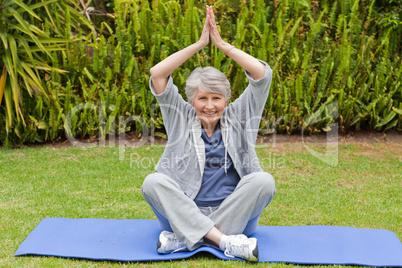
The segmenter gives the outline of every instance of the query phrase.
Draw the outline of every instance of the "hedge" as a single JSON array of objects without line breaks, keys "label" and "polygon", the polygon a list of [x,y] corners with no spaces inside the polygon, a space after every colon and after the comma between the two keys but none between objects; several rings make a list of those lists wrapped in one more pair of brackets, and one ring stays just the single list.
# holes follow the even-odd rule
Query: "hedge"
[{"label": "hedge", "polygon": [[[0,66],[4,85],[0,82],[0,132],[0,142],[8,146],[33,142],[58,141],[67,137],[99,139],[133,130],[139,135],[146,130],[164,138],[163,122],[158,105],[148,89],[149,69],[164,58],[198,40],[203,24],[206,3],[213,6],[223,38],[237,47],[270,64],[274,72],[270,94],[264,110],[259,134],[282,133],[310,133],[331,131],[336,126],[342,133],[364,129],[384,132],[390,129],[402,131],[402,65],[401,54],[402,24],[402,1],[361,1],[357,0],[317,1],[312,0],[256,1],[169,1],[117,0],[113,2],[93,1],[85,11],[73,1],[45,1],[35,0],[25,5],[18,1],[12,1],[15,10],[19,10],[21,20],[13,15],[1,20]],[[223,71],[228,77],[232,87],[232,100],[238,97],[247,84],[244,70],[211,44],[195,55],[173,73],[174,81],[184,95],[185,80],[195,67],[211,65]],[[27,48],[18,36],[26,36],[27,45],[36,44],[31,57],[24,53],[27,66],[31,66],[38,79],[35,84],[34,75],[27,72],[23,76],[17,69],[26,70],[17,60]],[[36,27],[28,34],[21,25],[29,24]],[[10,14],[7,5],[0,7],[0,14]],[[40,42],[46,45],[42,50]]]}]

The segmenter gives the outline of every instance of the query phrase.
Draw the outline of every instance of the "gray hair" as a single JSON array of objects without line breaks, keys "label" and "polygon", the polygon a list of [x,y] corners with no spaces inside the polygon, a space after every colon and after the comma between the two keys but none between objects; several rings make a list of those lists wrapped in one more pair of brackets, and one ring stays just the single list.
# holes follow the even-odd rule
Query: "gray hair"
[{"label": "gray hair", "polygon": [[189,103],[192,103],[198,89],[203,92],[210,93],[216,93],[222,95],[226,98],[227,102],[229,102],[231,95],[230,83],[224,74],[220,71],[213,67],[203,67],[205,68],[198,67],[191,73],[186,82],[186,86],[185,90],[187,98]]}]

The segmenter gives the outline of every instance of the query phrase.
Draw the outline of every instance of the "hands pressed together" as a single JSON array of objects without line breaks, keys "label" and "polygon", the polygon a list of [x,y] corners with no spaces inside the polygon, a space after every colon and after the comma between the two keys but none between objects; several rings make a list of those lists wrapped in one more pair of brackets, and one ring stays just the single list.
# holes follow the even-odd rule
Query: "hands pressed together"
[{"label": "hands pressed together", "polygon": [[211,40],[213,42],[212,43],[226,54],[228,53],[231,48],[233,48],[233,46],[224,41],[221,37],[218,29],[216,23],[214,14],[211,6],[206,5],[206,18],[201,36],[198,42],[204,46],[208,45]]}]

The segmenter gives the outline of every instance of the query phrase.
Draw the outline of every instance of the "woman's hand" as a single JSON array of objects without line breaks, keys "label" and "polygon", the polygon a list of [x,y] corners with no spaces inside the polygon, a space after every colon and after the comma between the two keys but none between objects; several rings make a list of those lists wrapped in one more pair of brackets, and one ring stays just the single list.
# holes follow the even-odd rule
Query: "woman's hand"
[{"label": "woman's hand", "polygon": [[150,71],[152,79],[152,83],[156,94],[161,94],[165,91],[168,80],[168,78],[171,73],[188,59],[204,47],[209,44],[210,40],[210,20],[207,7],[206,18],[200,39],[196,42],[189,46],[171,55],[151,68]]},{"label": "woman's hand", "polygon": [[217,27],[214,14],[211,6],[207,6],[208,15],[209,19],[210,34],[210,38],[213,44],[221,50],[224,51],[232,46],[230,46],[230,45],[221,38],[219,31]]},{"label": "woman's hand", "polygon": [[265,74],[265,65],[260,62],[255,58],[239,49],[236,48],[230,44],[224,41],[221,37],[215,21],[215,17],[211,6],[207,6],[207,11],[208,9],[207,16],[209,17],[210,37],[213,44],[228,56],[235,61],[241,66],[256,80],[263,78]]},{"label": "woman's hand", "polygon": [[202,32],[201,36],[198,42],[202,47],[204,47],[209,44],[210,40],[210,25],[209,21],[208,6],[206,6],[206,17]]}]

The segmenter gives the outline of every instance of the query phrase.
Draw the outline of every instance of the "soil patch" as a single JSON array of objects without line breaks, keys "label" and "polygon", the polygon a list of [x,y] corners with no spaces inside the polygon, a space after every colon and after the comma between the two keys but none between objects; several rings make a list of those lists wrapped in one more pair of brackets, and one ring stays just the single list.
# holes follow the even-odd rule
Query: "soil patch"
[{"label": "soil patch", "polygon": [[[395,131],[390,131],[385,134],[383,133],[362,131],[357,133],[350,133],[345,135],[329,136],[325,133],[306,135],[298,135],[274,134],[257,137],[257,145],[265,145],[274,148],[281,148],[284,146],[296,147],[300,146],[303,147],[303,144],[315,144],[318,146],[322,145],[323,146],[328,143],[338,142],[338,144],[351,144],[360,145],[369,149],[374,149],[375,144],[390,145],[390,149],[395,147],[401,149],[402,143],[402,133]],[[62,148],[75,146],[80,147],[105,146],[118,145],[124,145],[130,147],[138,147],[143,145],[160,144],[166,144],[167,139],[156,137],[153,139],[149,138],[145,140],[139,137],[134,133],[126,133],[124,142],[117,140],[110,140],[107,136],[105,140],[95,139],[84,139],[78,140],[73,143],[68,140],[64,140],[59,142],[55,142],[39,143],[24,145],[24,147],[43,147]],[[362,152],[363,154],[368,152]]]}]

